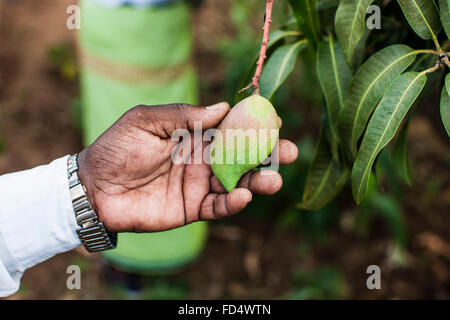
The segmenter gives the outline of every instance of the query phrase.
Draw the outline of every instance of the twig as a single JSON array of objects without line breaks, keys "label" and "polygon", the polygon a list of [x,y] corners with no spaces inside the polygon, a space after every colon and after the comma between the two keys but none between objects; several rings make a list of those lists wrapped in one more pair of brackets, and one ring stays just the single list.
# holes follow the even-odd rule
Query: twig
[{"label": "twig", "polygon": [[450,57],[449,59],[450,53],[445,53],[445,55],[443,59],[444,63],[450,68]]},{"label": "twig", "polygon": [[420,75],[428,74],[434,72],[438,70],[441,66],[439,62],[437,62],[435,66],[425,70],[420,73]]},{"label": "twig", "polygon": [[438,53],[441,54],[444,52],[442,49],[438,40],[434,35],[433,37],[433,41],[436,47]]},{"label": "twig", "polygon": [[241,92],[246,90],[253,86],[255,95],[260,93],[259,80],[261,76],[264,62],[266,58],[266,54],[269,41],[269,35],[271,23],[273,4],[274,0],[267,0],[266,7],[265,20],[263,30],[263,38],[259,58],[256,65],[257,65],[254,77],[252,79],[252,83],[246,87],[241,90]]}]

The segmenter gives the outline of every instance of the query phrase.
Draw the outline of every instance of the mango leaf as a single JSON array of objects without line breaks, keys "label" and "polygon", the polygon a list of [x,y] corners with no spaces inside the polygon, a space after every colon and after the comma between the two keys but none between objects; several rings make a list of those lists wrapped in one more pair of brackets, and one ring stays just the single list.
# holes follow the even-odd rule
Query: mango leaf
[{"label": "mango leaf", "polygon": [[337,162],[335,163],[341,164],[340,152],[339,145],[339,140],[337,140],[336,136],[332,133],[331,129],[326,131],[326,137],[328,141],[330,146],[330,150],[332,155],[332,158]]},{"label": "mango leaf", "polygon": [[352,77],[352,72],[346,62],[338,43],[334,41],[333,36],[329,35],[328,41],[321,41],[318,46],[317,59],[317,72],[320,84],[325,97],[330,125],[331,130],[336,140],[338,140],[338,137],[336,125],[339,114],[343,108],[345,99]]},{"label": "mango leaf", "polygon": [[338,163],[334,160],[330,151],[330,147],[323,129],[323,127],[319,136],[319,140],[316,146],[315,154],[311,165],[309,169],[302,200],[298,207],[305,210],[319,210],[327,204],[336,196],[348,180],[349,174],[349,168],[341,168]]},{"label": "mango leaf", "polygon": [[445,81],[445,85],[444,85],[446,88],[449,95],[450,95],[450,74],[447,74]]},{"label": "mango leaf", "polygon": [[[268,51],[274,47],[280,42],[285,39],[291,37],[297,37],[301,35],[301,33],[297,31],[283,30],[277,30],[272,32],[269,37],[269,41],[267,49]],[[251,66],[243,78],[238,88],[243,88],[251,82],[251,78],[255,70],[256,63],[259,57],[259,51],[255,56],[252,61]],[[236,99],[236,103],[242,100],[248,96],[246,92],[242,91],[237,93],[235,99]]]},{"label": "mango leaf", "polygon": [[436,60],[435,55],[429,54],[421,54],[423,55],[419,55],[415,62],[406,70],[409,71],[418,71],[426,69],[431,68],[431,65],[429,65],[430,61],[434,64],[436,63]]},{"label": "mango leaf", "polygon": [[409,109],[419,95],[425,85],[427,78],[426,74],[414,72],[408,72],[398,77],[387,90],[375,111],[369,123],[353,167],[351,176],[353,196],[358,204],[363,199],[367,189],[368,181],[374,161],[379,152],[387,145],[394,136],[397,130]]},{"label": "mango leaf", "polygon": [[415,33],[425,40],[436,39],[442,27],[439,12],[434,0],[398,0],[404,14]]},{"label": "mango leaf", "polygon": [[353,159],[356,157],[358,140],[363,133],[371,114],[386,90],[395,78],[399,75],[410,65],[414,62],[416,56],[420,51],[413,51],[410,47],[403,45],[394,45],[383,49],[372,56],[362,65],[353,78],[349,89],[344,108],[339,116],[338,125],[338,129],[341,140]]},{"label": "mango leaf", "polygon": [[[267,48],[268,51],[274,46],[282,40],[289,37],[296,37],[301,36],[301,33],[297,31],[289,30],[275,30],[274,32],[270,33],[269,38],[269,40]],[[255,66],[259,57],[259,50],[255,55],[252,61],[252,65],[247,75],[247,79],[244,79],[247,83],[252,74],[255,69]]]},{"label": "mango leaf", "polygon": [[333,8],[338,6],[339,2],[339,0],[318,0],[317,2],[316,9],[319,11],[328,9]]},{"label": "mango leaf", "polygon": [[336,13],[335,26],[337,37],[347,61],[349,65],[353,65],[354,54],[357,47],[364,34],[366,27],[366,22],[365,17],[368,9],[374,0],[341,0]]},{"label": "mango leaf", "polygon": [[290,4],[300,30],[305,36],[313,47],[315,48],[319,41],[319,25],[320,25],[318,12],[316,8],[317,0],[287,0]]},{"label": "mango leaf", "polygon": [[358,70],[361,65],[364,61],[363,61],[365,57],[367,44],[368,39],[372,32],[372,30],[367,28],[366,29],[360,41],[354,52],[353,59],[352,70]]},{"label": "mango leaf", "polygon": [[440,111],[443,124],[449,137],[450,137],[450,72],[448,75],[447,73],[445,84],[442,90],[440,106]]},{"label": "mango leaf", "polygon": [[443,25],[445,31],[448,39],[449,38],[450,40],[450,0],[439,0],[440,10],[441,21]]},{"label": "mango leaf", "polygon": [[289,74],[293,71],[297,57],[301,49],[307,48],[308,40],[301,40],[292,44],[288,44],[280,47],[275,51],[269,59],[263,70],[260,81],[261,91],[261,95],[270,100],[276,91],[285,80]]},{"label": "mango leaf", "polygon": [[[410,109],[412,114],[417,110],[422,108],[425,104],[429,103],[430,98],[436,94],[436,89],[442,82],[442,73],[438,72],[434,72],[427,75],[428,78],[425,87],[420,95],[416,100],[413,105]],[[418,56],[416,60],[406,71],[407,72],[412,71],[421,72],[436,66],[436,54],[423,54]]]},{"label": "mango leaf", "polygon": [[410,164],[408,155],[407,144],[407,138],[409,126],[409,118],[401,129],[396,140],[392,155],[395,168],[400,177],[409,185],[411,185],[411,181]]},{"label": "mango leaf", "polygon": [[[390,166],[389,160],[392,160],[392,151],[386,147],[385,149],[381,150],[377,156],[374,162],[372,175],[376,183],[377,189],[382,192],[385,192],[385,181],[388,174],[390,174],[389,169],[389,164]],[[367,194],[370,198],[371,195],[369,189],[371,188],[368,188]]]}]

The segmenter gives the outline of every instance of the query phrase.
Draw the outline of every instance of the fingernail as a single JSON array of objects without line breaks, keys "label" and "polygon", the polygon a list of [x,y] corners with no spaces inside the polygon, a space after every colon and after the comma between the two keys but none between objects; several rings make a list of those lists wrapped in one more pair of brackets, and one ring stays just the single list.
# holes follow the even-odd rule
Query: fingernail
[{"label": "fingernail", "polygon": [[221,102],[222,103],[218,103],[214,105],[206,107],[206,109],[211,111],[214,110],[222,109],[226,109],[227,107],[225,103]]}]

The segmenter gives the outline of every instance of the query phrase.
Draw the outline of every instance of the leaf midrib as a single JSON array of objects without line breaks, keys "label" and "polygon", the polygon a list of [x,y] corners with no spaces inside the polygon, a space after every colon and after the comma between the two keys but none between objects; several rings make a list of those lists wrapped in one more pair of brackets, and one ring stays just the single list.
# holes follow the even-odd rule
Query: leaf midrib
[{"label": "leaf midrib", "polygon": [[312,29],[313,36],[316,43],[318,42],[318,38],[316,32],[316,25],[314,24],[314,20],[312,14],[311,5],[310,7],[310,2],[309,0],[305,0],[306,2],[307,12],[308,18],[310,21],[310,22]]},{"label": "leaf midrib", "polygon": [[344,104],[343,97],[341,90],[343,90],[342,89],[340,85],[339,77],[338,76],[338,72],[337,63],[335,55],[333,38],[331,36],[330,39],[330,48],[332,63],[336,85],[338,93],[339,99],[340,109],[341,111]]},{"label": "leaf midrib", "polygon": [[361,5],[362,5],[363,0],[360,0],[358,3],[358,4],[355,11],[355,15],[353,17],[350,34],[349,41],[350,39],[350,44],[349,48],[347,48],[348,53],[350,53],[349,51],[352,47],[353,43],[352,38],[353,40],[353,32],[356,20],[357,15]]},{"label": "leaf midrib", "polygon": [[447,75],[445,81],[445,86],[448,94],[450,97],[450,73],[448,74]]},{"label": "leaf midrib", "polygon": [[281,82],[281,77],[284,72],[285,68],[286,68],[287,62],[291,56],[293,51],[295,51],[299,45],[303,44],[307,41],[305,40],[303,40],[298,42],[294,45],[292,47],[287,53],[286,57],[283,61],[282,64],[279,70],[282,71],[278,73],[275,84],[275,88],[277,88]]},{"label": "leaf midrib", "polygon": [[309,200],[306,201],[306,203],[308,203],[312,202],[315,198],[323,189],[325,185],[325,183],[328,179],[329,175],[330,175],[333,164],[333,162],[334,161],[330,160],[329,164],[326,170],[322,180],[315,192],[312,195]]},{"label": "leaf midrib", "polygon": [[[396,105],[393,113],[392,113],[390,118],[381,136],[376,145],[374,150],[375,150],[369,158],[369,164],[373,161],[374,157],[373,156],[376,152],[388,129],[392,120],[393,118],[394,120],[394,115],[398,113],[398,107],[404,99],[406,95],[417,80],[418,79],[424,75],[420,74],[416,76],[416,77],[408,86],[405,91],[402,95],[400,100],[399,101]],[[358,188],[358,199],[360,196],[360,194],[363,183],[360,183],[359,187]],[[363,180],[366,175],[369,167],[371,166],[369,165],[364,169]]]},{"label": "leaf midrib", "polygon": [[411,55],[416,54],[416,51],[413,51],[406,54],[399,58],[389,65],[379,74],[377,76],[367,89],[364,94],[356,110],[356,112],[353,123],[352,124],[352,133],[350,143],[350,147],[353,148],[354,138],[356,125],[357,121],[356,120],[358,119],[361,108],[362,105],[366,98],[368,94],[368,93],[378,80],[383,75],[394,65]]},{"label": "leaf midrib", "polygon": [[416,1],[417,0],[410,0],[412,1],[414,5],[417,9],[428,28],[434,40],[436,37],[436,36],[433,31],[425,16],[423,15],[422,11],[418,5]]}]

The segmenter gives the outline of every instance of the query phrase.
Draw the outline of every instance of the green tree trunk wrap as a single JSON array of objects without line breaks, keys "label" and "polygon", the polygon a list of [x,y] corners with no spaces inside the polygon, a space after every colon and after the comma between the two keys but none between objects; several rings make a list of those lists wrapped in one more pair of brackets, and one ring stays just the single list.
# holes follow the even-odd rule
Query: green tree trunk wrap
[{"label": "green tree trunk wrap", "polygon": [[[81,80],[83,137],[86,145],[91,143],[126,111],[133,106],[141,104],[153,105],[180,102],[197,104],[197,78],[190,60],[192,49],[192,38],[189,7],[182,2],[157,7],[135,8],[128,6],[116,8],[105,8],[87,0],[81,0],[82,21],[79,36],[79,46],[81,66]],[[110,263],[123,270],[142,273],[168,273],[184,266],[196,258],[204,247],[207,236],[207,223],[200,222],[174,230],[150,234],[138,234],[126,233],[119,235],[119,248],[103,253],[103,257]]]}]

